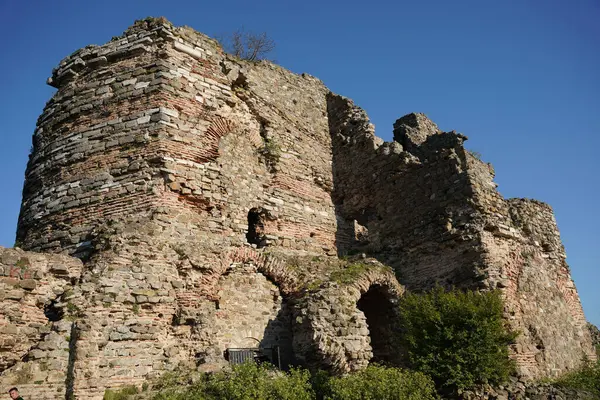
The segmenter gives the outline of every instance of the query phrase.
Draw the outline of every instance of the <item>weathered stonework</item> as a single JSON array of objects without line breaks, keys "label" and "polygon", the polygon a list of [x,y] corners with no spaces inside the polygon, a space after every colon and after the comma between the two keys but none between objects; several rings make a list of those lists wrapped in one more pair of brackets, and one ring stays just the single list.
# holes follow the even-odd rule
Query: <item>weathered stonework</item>
[{"label": "weathered stonework", "polygon": [[493,387],[489,385],[483,385],[474,389],[461,393],[460,398],[466,400],[549,400],[553,399],[570,400],[594,400],[598,397],[593,393],[580,389],[567,388],[557,387],[548,383],[540,383],[525,381],[519,381],[513,378],[509,383],[499,387]]},{"label": "weathered stonework", "polygon": [[393,305],[397,303],[403,291],[391,271],[371,260],[372,268],[367,270],[350,283],[335,283],[326,285],[304,297],[300,303],[296,305],[293,332],[294,351],[302,365],[324,368],[341,373],[363,369],[370,361],[387,362],[398,361],[393,334],[397,330],[394,324],[395,316]]},{"label": "weathered stonework", "polygon": [[8,249],[0,248],[0,337],[0,382],[4,385],[18,385],[26,392],[35,392],[39,398],[64,397],[72,343],[71,336],[76,320],[74,314],[76,310],[70,299],[82,271],[82,261],[63,255],[50,255],[27,252],[17,249]]},{"label": "weathered stonework", "polygon": [[496,190],[493,168],[468,152],[462,144],[466,137],[454,132],[442,132],[422,114],[411,114],[400,119],[394,124],[395,143],[382,143],[375,135],[365,113],[345,98],[329,94],[329,121],[333,143],[334,200],[338,218],[338,249],[365,251],[394,268],[403,284],[410,290],[428,289],[436,283],[461,287],[502,290],[506,304],[506,316],[512,328],[521,332],[512,351],[522,375],[527,379],[551,376],[576,368],[584,357],[595,358],[583,311],[570,272],[551,207],[535,200],[519,199],[505,200]]},{"label": "weathered stonework", "polygon": [[[550,207],[530,200],[504,200],[495,189],[492,169],[463,148],[464,135],[442,131],[422,114],[409,114],[394,123],[394,143],[385,143],[375,136],[366,114],[349,100],[331,93],[319,80],[305,74],[297,75],[267,62],[249,63],[228,57],[215,41],[188,28],[175,28],[165,19],[146,19],[103,46],[89,46],[64,59],[48,81],[58,90],[37,122],[24,190],[16,241],[39,266],[41,283],[28,277],[7,274],[0,295],[7,325],[0,325],[0,387],[33,375],[35,384],[23,386],[24,397],[101,399],[105,388],[142,384],[144,380],[183,365],[209,370],[225,366],[227,349],[241,347],[279,348],[282,362],[324,367],[341,373],[362,368],[371,360],[396,362],[398,354],[393,345],[394,305],[404,290],[394,276],[410,290],[424,290],[437,283],[477,289],[502,289],[506,300],[506,317],[522,334],[513,350],[524,378],[553,376],[578,366],[583,354],[593,357],[591,340]],[[336,256],[362,252],[369,256],[350,262],[340,261]],[[31,252],[67,253],[78,258]],[[64,266],[58,273],[53,268],[59,258]],[[5,272],[12,264],[1,258]],[[20,250],[4,250],[6,254],[22,254]]]}]

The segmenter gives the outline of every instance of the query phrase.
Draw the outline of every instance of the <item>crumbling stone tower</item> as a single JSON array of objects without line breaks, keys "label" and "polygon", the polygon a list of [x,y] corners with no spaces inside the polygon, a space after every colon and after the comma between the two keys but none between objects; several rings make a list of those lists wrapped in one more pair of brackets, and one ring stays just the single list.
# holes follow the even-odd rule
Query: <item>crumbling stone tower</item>
[{"label": "crumbling stone tower", "polygon": [[[101,398],[105,388],[137,383],[184,363],[211,370],[223,366],[227,349],[243,347],[277,349],[282,360],[343,371],[363,368],[372,359],[395,362],[390,332],[394,330],[393,306],[403,290],[386,263],[409,289],[423,290],[437,283],[480,289],[501,288],[506,296],[508,320],[523,333],[513,351],[523,374],[529,377],[553,375],[577,366],[583,353],[593,355],[589,335],[550,208],[536,201],[505,200],[496,192],[491,167],[469,154],[462,145],[465,137],[454,132],[442,132],[422,114],[409,114],[394,125],[395,142],[385,143],[376,137],[365,113],[349,100],[330,92],[320,81],[307,75],[297,75],[270,63],[248,63],[227,57],[215,41],[188,28],[176,28],[162,18],[140,21],[107,44],[82,48],[61,62],[47,82],[59,90],[48,103],[34,133],[34,147],[27,170],[17,236],[20,247],[31,252],[5,250],[1,259],[5,276],[10,274],[10,296],[0,297],[5,306],[1,321],[0,382],[39,382],[25,387],[45,398]],[[336,281],[339,254],[367,253],[369,267]],[[5,357],[4,349],[18,348],[18,357]],[[59,255],[43,255],[38,253],[68,253],[83,261]],[[29,323],[24,305],[37,324]]]}]

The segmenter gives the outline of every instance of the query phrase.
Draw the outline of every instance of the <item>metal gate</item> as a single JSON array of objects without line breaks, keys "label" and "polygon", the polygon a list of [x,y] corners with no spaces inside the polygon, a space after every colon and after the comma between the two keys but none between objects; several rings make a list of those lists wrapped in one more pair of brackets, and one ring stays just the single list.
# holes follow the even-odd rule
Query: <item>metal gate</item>
[{"label": "metal gate", "polygon": [[227,360],[233,365],[242,364],[248,362],[256,362],[254,363],[269,362],[281,370],[281,361],[279,347],[275,347],[271,348],[266,348],[262,349],[256,348],[229,348],[226,350]]}]

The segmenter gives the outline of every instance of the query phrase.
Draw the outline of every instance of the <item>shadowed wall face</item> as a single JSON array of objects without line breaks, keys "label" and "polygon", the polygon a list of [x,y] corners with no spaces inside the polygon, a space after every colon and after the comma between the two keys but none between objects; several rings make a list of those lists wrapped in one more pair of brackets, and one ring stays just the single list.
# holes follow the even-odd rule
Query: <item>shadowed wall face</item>
[{"label": "shadowed wall face", "polygon": [[402,140],[407,148],[397,142],[385,143],[375,135],[365,112],[343,97],[330,94],[328,98],[329,127],[332,136],[334,189],[332,196],[336,207],[338,251],[342,254],[350,252],[365,252],[392,266],[408,289],[419,290],[430,288],[437,283],[473,288],[482,278],[476,269],[482,255],[478,252],[477,228],[473,223],[476,214],[471,197],[473,192],[466,168],[465,151],[462,145],[465,138],[453,132],[443,133],[422,114],[409,115],[396,122],[396,132],[402,132]]}]

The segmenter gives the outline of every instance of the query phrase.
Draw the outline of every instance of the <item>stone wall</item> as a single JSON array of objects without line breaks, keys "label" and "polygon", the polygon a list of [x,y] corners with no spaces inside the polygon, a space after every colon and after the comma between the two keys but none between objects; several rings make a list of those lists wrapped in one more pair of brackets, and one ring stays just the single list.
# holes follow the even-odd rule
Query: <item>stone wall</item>
[{"label": "stone wall", "polygon": [[293,362],[292,343],[292,324],[289,306],[282,296],[277,286],[267,280],[265,276],[256,272],[254,267],[249,271],[242,268],[236,268],[226,275],[222,276],[218,284],[219,288],[217,308],[215,315],[215,324],[211,327],[216,336],[212,342],[221,349],[236,348],[261,348],[269,357],[277,347],[282,355],[282,368]]},{"label": "stone wall", "polygon": [[[464,135],[442,131],[422,114],[409,114],[394,123],[394,142],[388,144],[377,138],[365,112],[343,97],[333,94],[317,79],[305,74],[297,75],[267,62],[249,63],[226,56],[215,41],[188,28],[175,28],[165,19],[142,20],[103,46],[89,46],[70,55],[54,70],[48,83],[58,89],[38,120],[26,176],[16,242],[26,250],[76,255],[85,262],[72,261],[56,278],[62,286],[44,318],[34,306],[37,324],[52,327],[46,337],[36,339],[38,326],[18,327],[28,333],[16,338],[14,328],[3,328],[2,349],[14,349],[24,361],[4,356],[0,379],[41,371],[44,356],[68,366],[60,376],[45,378],[43,398],[73,394],[81,398],[100,399],[105,388],[134,384],[182,365],[209,370],[224,366],[226,348],[242,346],[281,347],[284,364],[298,362],[344,372],[362,368],[371,360],[396,362],[393,344],[393,305],[403,291],[391,272],[374,259],[392,267],[397,277],[411,290],[425,290],[437,283],[475,289],[502,289],[507,301],[506,316],[514,327],[524,331],[513,351],[526,377],[550,376],[574,367],[591,347],[577,293],[572,282],[551,210],[537,202],[503,199],[495,189],[492,169],[463,148]],[[372,258],[351,283],[336,281],[328,264],[343,268],[336,256],[364,252]],[[38,288],[30,278],[12,281],[3,301],[17,314]],[[319,260],[311,270],[307,259]],[[44,353],[28,350],[39,345]]]},{"label": "stone wall", "polygon": [[598,399],[596,394],[580,389],[556,387],[548,383],[538,383],[527,381],[520,381],[512,377],[509,382],[499,387],[493,387],[489,385],[484,385],[464,392],[460,394],[460,398],[466,400],[544,400],[553,400],[557,399],[572,400],[589,400]]},{"label": "stone wall", "polygon": [[521,332],[513,349],[522,375],[526,378],[536,378],[559,375],[563,372],[577,368],[584,357],[596,359],[577,291],[572,280],[564,249],[551,207],[538,201],[525,199],[514,199],[504,200],[495,189],[493,181],[493,172],[488,165],[471,156],[469,174],[473,183],[479,213],[483,218],[481,233],[487,287],[491,289],[501,289],[505,299],[507,317],[514,329]]},{"label": "stone wall", "polygon": [[77,283],[82,271],[82,264],[79,260],[60,255],[49,255],[27,252],[17,249],[0,248],[0,349],[0,387],[5,388],[17,385],[24,396],[47,399],[64,398],[71,365],[70,361],[71,335],[76,322],[74,317],[75,307],[70,300],[74,287]]},{"label": "stone wall", "polygon": [[600,330],[594,325],[590,323],[588,323],[588,328],[590,332],[592,339],[592,341],[593,345],[600,349]]},{"label": "stone wall", "polygon": [[580,365],[583,356],[594,358],[584,315],[570,272],[552,211],[548,206],[540,202],[520,199],[505,200],[497,191],[492,168],[464,149],[463,142],[467,137],[451,132],[442,132],[422,114],[410,114],[396,121],[394,128],[394,143],[384,143],[376,137],[365,113],[346,99],[335,95],[328,95],[329,122],[333,143],[334,200],[338,219],[338,248],[340,252],[365,251],[392,266],[408,289],[423,290],[438,284],[476,289],[502,289],[506,302],[506,316],[513,328],[521,333],[513,350],[521,374],[528,379],[557,375]]},{"label": "stone wall", "polygon": [[[74,391],[92,399],[106,387],[141,383],[146,376],[173,368],[180,363],[203,364],[207,369],[222,365],[226,346],[240,346],[229,334],[238,322],[232,313],[241,300],[222,288],[232,283],[222,276],[237,262],[227,257],[247,245],[249,211],[259,209],[264,213],[263,244],[293,253],[335,254],[335,219],[329,192],[332,185],[325,100],[326,88],[313,77],[296,75],[270,64],[247,65],[227,58],[214,40],[187,28],[176,28],[163,19],[151,19],[137,22],[121,36],[102,46],[89,46],[64,59],[48,81],[59,90],[46,106],[34,134],[34,149],[28,166],[17,240],[22,247],[36,251],[67,252],[86,259],[86,270],[74,301],[82,311],[77,329]],[[264,304],[272,314],[262,314],[250,329],[255,337],[268,328],[266,343],[277,339],[282,347],[291,347],[285,321],[287,312],[280,297],[277,304]],[[272,298],[273,286],[256,291],[257,299]],[[224,310],[218,309],[222,295],[235,302]],[[255,275],[249,272],[238,278],[243,281]],[[289,277],[280,277],[279,284],[285,286]]]},{"label": "stone wall", "polygon": [[[347,99],[331,94],[328,97],[329,124],[333,140],[334,195],[338,219],[338,248],[342,254],[349,251],[366,251],[395,268],[404,284],[411,290],[428,289],[437,282],[471,287],[479,278],[477,267],[481,261],[475,227],[470,223],[475,212],[471,199],[472,189],[468,178],[465,151],[462,146],[464,136],[452,132],[444,133],[422,115],[410,115],[396,122],[396,135],[400,142],[385,143],[374,135],[373,128],[364,112]],[[413,144],[408,136],[403,139],[400,132],[431,130],[419,137],[424,140]],[[425,141],[421,136],[429,134]],[[420,126],[426,120],[426,126]]]},{"label": "stone wall", "polygon": [[34,134],[34,148],[28,167],[17,240],[23,247],[31,250],[85,252],[93,229],[107,219],[138,213],[148,214],[160,207],[168,207],[195,218],[196,228],[220,236],[238,235],[246,230],[248,212],[255,207],[262,207],[270,213],[273,221],[266,233],[271,244],[294,248],[332,251],[334,244],[335,222],[328,190],[331,186],[329,143],[325,111],[325,88],[319,80],[306,76],[298,76],[270,64],[253,65],[250,70],[226,58],[214,40],[186,28],[174,28],[165,20],[140,21],[122,36],[102,46],[88,46],[62,61],[48,81],[59,90],[45,108]]}]

